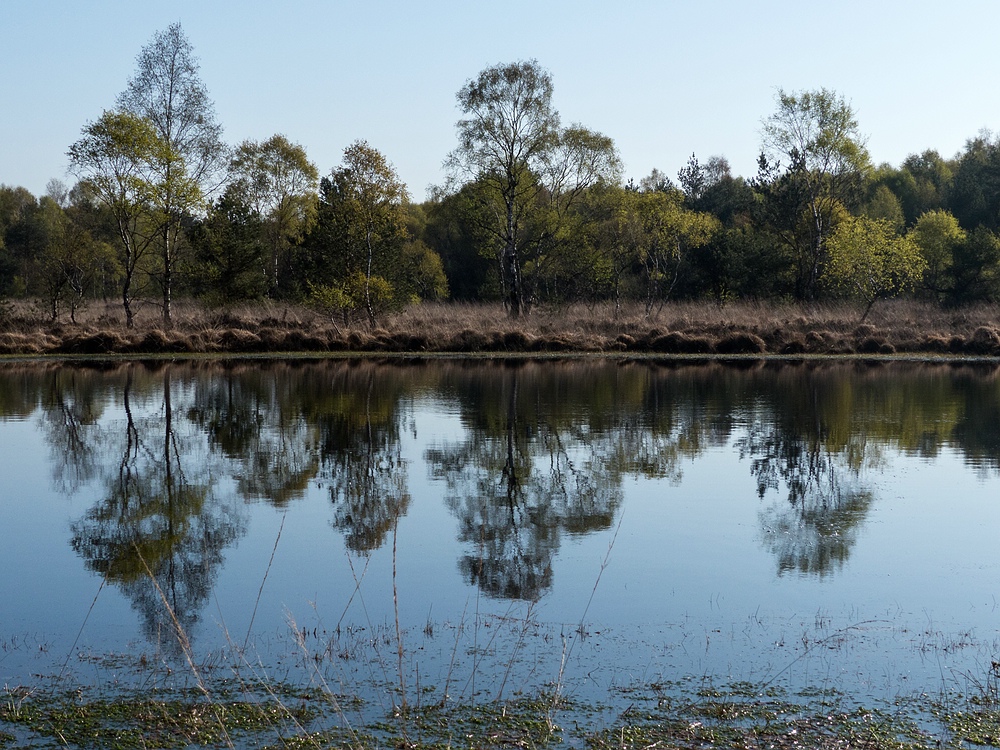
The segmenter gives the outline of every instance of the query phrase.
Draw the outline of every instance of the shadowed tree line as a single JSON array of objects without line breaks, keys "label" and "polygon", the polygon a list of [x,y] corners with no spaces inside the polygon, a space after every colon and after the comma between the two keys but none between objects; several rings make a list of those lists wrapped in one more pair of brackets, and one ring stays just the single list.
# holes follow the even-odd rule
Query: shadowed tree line
[{"label": "shadowed tree line", "polygon": [[[553,586],[553,562],[565,537],[613,529],[623,504],[625,482],[650,480],[678,486],[686,466],[710,451],[736,451],[757,486],[761,543],[775,556],[778,571],[814,575],[832,574],[847,559],[875,498],[866,473],[892,451],[928,457],[953,449],[983,471],[1000,471],[1000,378],[995,367],[920,365],[686,365],[508,362],[501,366],[472,363],[381,364],[369,361],[104,364],[98,367],[8,365],[0,369],[0,418],[36,418],[50,447],[53,482],[63,492],[98,486],[100,499],[71,526],[72,546],[89,568],[122,589],[142,616],[146,633],[158,641],[178,627],[191,634],[229,548],[246,532],[246,504],[262,502],[290,512],[307,493],[323,493],[330,503],[329,521],[352,553],[365,555],[381,547],[411,507],[410,472],[427,471],[456,520],[462,576],[491,596],[535,600]],[[420,437],[419,404],[456,415],[462,429],[425,446],[420,467],[402,451],[405,436]]]},{"label": "shadowed tree line", "polygon": [[827,89],[777,92],[772,113],[762,113],[758,172],[750,176],[734,175],[725,156],[691,157],[672,177],[657,169],[639,180],[627,179],[613,139],[576,122],[563,124],[551,74],[534,59],[498,64],[482,70],[457,91],[456,147],[444,157],[448,176],[422,203],[414,201],[386,155],[363,139],[346,146],[341,163],[323,174],[301,146],[282,133],[227,145],[191,44],[178,23],[156,33],[137,55],[135,70],[113,106],[87,123],[68,150],[72,187],[54,179],[40,198],[19,187],[0,185],[0,295],[37,298],[52,322],[95,299],[120,301],[124,325],[131,326],[140,307],[154,304],[169,327],[173,300],[180,294],[215,305],[267,299],[306,302],[340,325],[363,319],[374,329],[385,312],[425,300],[501,300],[512,319],[527,315],[537,304],[635,300],[652,316],[671,300],[858,299],[863,319],[879,300],[904,293],[950,306],[1000,298],[1000,139],[986,131],[969,139],[959,154],[942,156],[932,149],[908,156],[899,166],[873,164],[857,112],[843,95]]}]

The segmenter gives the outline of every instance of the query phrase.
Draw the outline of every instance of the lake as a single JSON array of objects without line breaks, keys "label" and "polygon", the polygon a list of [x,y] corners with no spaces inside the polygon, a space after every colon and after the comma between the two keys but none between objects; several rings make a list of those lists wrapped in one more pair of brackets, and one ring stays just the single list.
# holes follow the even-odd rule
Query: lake
[{"label": "lake", "polygon": [[961,691],[988,679],[998,650],[1000,575],[1000,369],[983,364],[823,362],[432,361],[294,360],[8,363],[0,366],[0,498],[4,534],[0,561],[0,683],[18,684],[125,684],[187,675],[249,673],[297,684],[324,684],[383,709],[402,700],[470,699],[554,689],[621,709],[632,685],[693,680],[829,688],[867,699],[934,691]]}]

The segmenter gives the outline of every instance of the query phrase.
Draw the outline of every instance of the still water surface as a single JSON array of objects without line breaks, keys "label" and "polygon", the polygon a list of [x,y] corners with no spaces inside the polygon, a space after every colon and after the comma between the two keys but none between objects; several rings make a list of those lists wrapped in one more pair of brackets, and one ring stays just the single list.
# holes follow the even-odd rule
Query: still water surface
[{"label": "still water surface", "polygon": [[185,646],[202,670],[250,667],[293,681],[326,680],[348,691],[423,686],[465,697],[564,683],[569,691],[605,700],[617,687],[689,677],[828,686],[874,696],[963,688],[986,674],[997,655],[1000,620],[1000,380],[996,367],[931,364],[664,364],[595,361],[498,363],[448,361],[406,365],[355,361],[252,361],[223,363],[117,363],[89,366],[8,364],[0,368],[0,684],[46,679],[101,683],[120,679],[135,664],[166,664],[183,673]]}]

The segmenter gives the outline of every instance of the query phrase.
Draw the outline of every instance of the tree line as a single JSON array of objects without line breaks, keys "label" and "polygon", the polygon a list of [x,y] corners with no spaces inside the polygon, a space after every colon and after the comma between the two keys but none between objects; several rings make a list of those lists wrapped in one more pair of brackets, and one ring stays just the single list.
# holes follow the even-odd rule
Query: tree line
[{"label": "tree line", "polygon": [[141,305],[155,304],[169,326],[174,296],[194,297],[214,306],[269,298],[307,303],[346,324],[361,318],[374,327],[386,311],[422,300],[501,300],[512,318],[527,314],[535,304],[641,301],[651,315],[670,300],[795,299],[858,298],[866,314],[879,299],[903,293],[949,305],[1000,299],[1000,137],[981,132],[951,159],[930,150],[910,156],[898,167],[872,164],[853,107],[830,89],[777,93],[774,112],[763,120],[758,172],[751,178],[733,175],[725,157],[690,158],[673,179],[657,169],[641,180],[623,180],[621,160],[612,138],[575,123],[564,125],[554,106],[552,76],[533,59],[485,68],[458,91],[457,145],[446,158],[447,179],[425,202],[413,202],[388,158],[362,139],[344,149],[342,162],[323,177],[302,146],[279,134],[230,147],[225,142],[190,43],[178,23],[156,34],[137,57],[136,69],[114,106],[86,125],[68,151],[73,187],[52,179],[39,199],[23,188],[0,185],[0,295],[40,299],[53,321],[94,299],[119,300],[128,327]]}]

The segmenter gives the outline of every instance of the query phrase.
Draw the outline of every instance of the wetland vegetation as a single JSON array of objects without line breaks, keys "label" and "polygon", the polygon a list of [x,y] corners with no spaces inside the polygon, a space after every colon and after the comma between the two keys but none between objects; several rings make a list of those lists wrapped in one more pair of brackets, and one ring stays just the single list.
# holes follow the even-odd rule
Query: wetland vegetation
[{"label": "wetland vegetation", "polygon": [[345,724],[335,694],[271,685],[222,686],[207,696],[198,691],[141,691],[112,698],[93,697],[83,692],[27,694],[22,690],[6,690],[0,714],[0,747],[150,748],[225,747],[286,748],[348,748],[362,750],[391,747],[424,748],[589,748],[593,750],[636,750],[653,747],[686,749],[747,747],[891,750],[988,747],[1000,745],[1000,707],[986,695],[914,696],[878,704],[858,705],[833,689],[806,689],[792,696],[779,689],[742,682],[717,687],[707,680],[688,685],[636,685],[625,688],[631,704],[616,717],[602,718],[602,706],[554,700],[551,694],[448,706],[433,704],[391,713],[365,727]]},{"label": "wetland vegetation", "polygon": [[31,302],[9,304],[0,319],[0,354],[66,356],[196,354],[357,354],[546,355],[587,354],[655,356],[686,355],[713,356],[853,356],[1000,357],[1000,307],[986,304],[953,309],[911,301],[890,301],[877,308],[862,325],[858,306],[850,304],[736,303],[721,306],[710,303],[671,303],[649,315],[641,305],[581,304],[536,308],[530,316],[511,321],[501,304],[426,303],[383,315],[376,329],[361,321],[346,324],[305,306],[289,303],[262,303],[213,308],[194,302],[175,302],[173,323],[165,328],[156,308],[137,308],[131,328],[126,327],[114,305],[94,304],[78,314],[76,323],[53,323],[40,317]]}]

